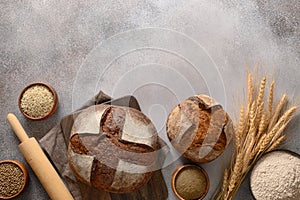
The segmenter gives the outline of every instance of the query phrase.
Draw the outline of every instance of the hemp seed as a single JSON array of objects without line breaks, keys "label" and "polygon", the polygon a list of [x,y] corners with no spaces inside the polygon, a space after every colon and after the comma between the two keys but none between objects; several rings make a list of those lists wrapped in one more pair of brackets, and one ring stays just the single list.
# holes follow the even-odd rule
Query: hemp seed
[{"label": "hemp seed", "polygon": [[23,94],[21,98],[20,105],[21,109],[29,116],[33,118],[41,118],[49,114],[53,108],[55,103],[54,96],[53,94],[46,86],[42,85],[36,85],[29,87]]},{"label": "hemp seed", "polygon": [[25,183],[25,176],[21,169],[16,165],[12,163],[1,163],[0,166],[0,197],[10,197],[18,193],[22,188],[22,187]]}]

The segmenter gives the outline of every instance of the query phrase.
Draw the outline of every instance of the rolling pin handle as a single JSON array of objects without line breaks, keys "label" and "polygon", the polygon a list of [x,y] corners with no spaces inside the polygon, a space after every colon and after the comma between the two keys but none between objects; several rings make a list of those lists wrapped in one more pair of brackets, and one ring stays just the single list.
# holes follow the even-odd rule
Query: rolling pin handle
[{"label": "rolling pin handle", "polygon": [[25,158],[27,162],[31,167],[45,189],[51,199],[56,200],[74,200],[71,194],[58,174],[55,170],[51,163],[34,137],[29,138],[22,126],[18,120],[15,115],[11,113],[7,115],[7,119],[12,128],[17,136],[21,142],[19,148]]},{"label": "rolling pin handle", "polygon": [[23,142],[29,139],[29,138],[27,134],[23,128],[19,121],[14,114],[10,113],[7,115],[7,119],[10,125],[14,131],[16,135],[21,142]]}]

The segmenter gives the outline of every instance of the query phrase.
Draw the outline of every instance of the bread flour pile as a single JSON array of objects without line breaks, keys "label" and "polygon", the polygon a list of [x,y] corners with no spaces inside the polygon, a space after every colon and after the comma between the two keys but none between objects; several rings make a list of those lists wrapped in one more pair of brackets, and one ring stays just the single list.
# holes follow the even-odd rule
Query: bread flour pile
[{"label": "bread flour pile", "polygon": [[253,194],[257,200],[300,200],[300,159],[292,154],[282,151],[275,151],[268,154],[258,161],[252,172],[251,177],[251,187]]}]

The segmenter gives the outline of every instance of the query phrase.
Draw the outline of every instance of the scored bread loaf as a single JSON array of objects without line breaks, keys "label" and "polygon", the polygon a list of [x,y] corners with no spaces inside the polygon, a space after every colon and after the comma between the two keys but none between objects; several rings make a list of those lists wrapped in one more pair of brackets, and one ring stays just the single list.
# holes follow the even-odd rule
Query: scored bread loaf
[{"label": "scored bread loaf", "polygon": [[217,158],[224,150],[231,140],[233,132],[233,127],[232,122],[227,113],[223,109],[221,105],[212,98],[206,95],[196,95],[185,100],[174,108],[169,115],[167,122],[166,129],[168,137],[176,150],[183,154],[183,156],[194,162],[201,163],[207,163]]},{"label": "scored bread loaf", "polygon": [[126,193],[137,189],[147,183],[151,177],[157,158],[156,151],[158,147],[157,141],[158,137],[157,131],[151,121],[144,114],[137,110],[132,108],[107,105],[96,105],[86,109],[79,114],[75,120],[71,132],[69,143],[68,154],[69,164],[75,176],[82,182],[100,190],[117,193]]}]

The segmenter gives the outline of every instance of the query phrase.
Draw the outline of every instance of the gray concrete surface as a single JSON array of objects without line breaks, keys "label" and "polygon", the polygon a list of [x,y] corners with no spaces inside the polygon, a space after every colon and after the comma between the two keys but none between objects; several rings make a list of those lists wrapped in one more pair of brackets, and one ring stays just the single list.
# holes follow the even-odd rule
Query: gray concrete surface
[{"label": "gray concrete surface", "polygon": [[[16,114],[30,135],[39,139],[64,116],[76,108],[100,89],[116,98],[126,94],[132,94],[137,97],[143,110],[154,122],[163,138],[165,121],[168,113],[178,102],[196,93],[205,93],[210,94],[223,104],[233,118],[236,114],[236,105],[242,100],[245,83],[246,64],[251,71],[255,65],[259,65],[259,71],[276,80],[276,97],[283,93],[287,93],[293,102],[299,105],[300,73],[299,69],[300,47],[300,2],[296,0],[261,0],[253,1],[221,0],[205,1],[195,0],[187,1],[177,0],[135,1],[137,0],[118,1],[90,0],[86,1],[30,0],[26,1],[10,0],[1,0],[0,5],[0,69],[1,73],[0,86],[0,159],[15,159],[25,162],[17,147],[19,143],[5,120],[7,113],[12,112]],[[27,84],[37,81],[41,81],[51,84],[56,90],[59,97],[59,108],[54,116],[44,121],[34,122],[25,119],[18,110],[17,99],[20,92]],[[209,173],[212,186],[206,199],[210,199],[214,189],[218,183],[222,169],[230,157],[229,148],[222,156],[212,163],[203,166]],[[47,195],[27,164],[30,174],[28,187],[17,199],[50,199]],[[298,115],[287,130],[287,139],[281,147],[300,153],[299,144],[300,139],[299,130],[300,119]],[[249,188],[249,179],[246,179],[235,199],[252,199]],[[180,164],[183,160],[171,160],[169,165],[164,168],[163,172],[168,184],[173,169]],[[169,199],[175,199],[170,189]]]}]

